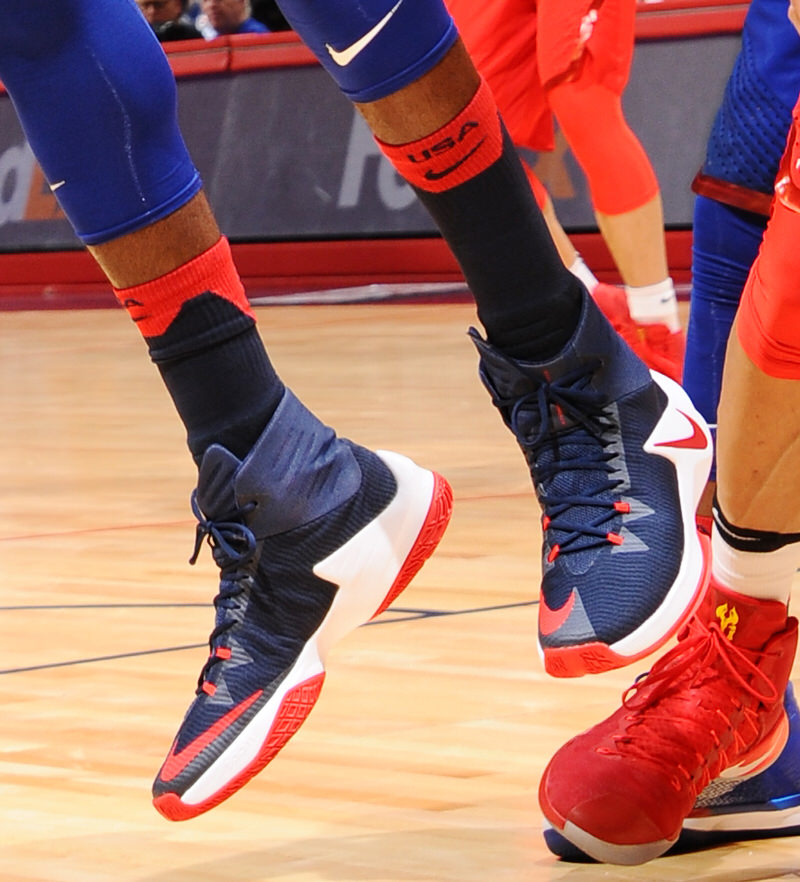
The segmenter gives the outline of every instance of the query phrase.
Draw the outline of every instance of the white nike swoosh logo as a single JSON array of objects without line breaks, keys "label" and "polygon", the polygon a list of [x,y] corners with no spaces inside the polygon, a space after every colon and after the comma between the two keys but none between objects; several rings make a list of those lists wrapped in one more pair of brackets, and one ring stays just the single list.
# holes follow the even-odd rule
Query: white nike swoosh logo
[{"label": "white nike swoosh logo", "polygon": [[54,192],[67,183],[66,182],[65,180],[62,180],[56,183],[48,185],[53,193]]},{"label": "white nike swoosh logo", "polygon": [[373,40],[388,23],[404,0],[398,0],[394,7],[372,28],[358,40],[349,46],[342,50],[337,50],[326,42],[325,47],[333,60],[339,67],[344,67],[350,64]]}]

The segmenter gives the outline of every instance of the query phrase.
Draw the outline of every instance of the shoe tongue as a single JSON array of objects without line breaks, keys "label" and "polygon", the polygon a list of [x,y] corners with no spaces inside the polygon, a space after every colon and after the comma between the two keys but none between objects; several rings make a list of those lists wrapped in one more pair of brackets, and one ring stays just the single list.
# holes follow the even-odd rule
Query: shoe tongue
[{"label": "shoe tongue", "polygon": [[601,394],[603,401],[612,402],[653,384],[647,367],[629,349],[586,293],[579,322],[571,339],[555,357],[543,362],[527,362],[512,358],[482,338],[474,328],[470,328],[469,334],[480,355],[482,380],[489,390],[498,397],[513,400],[531,392],[543,383],[553,383],[568,375],[578,376],[583,371],[592,373],[590,386]]},{"label": "shoe tongue", "polygon": [[[535,395],[544,383],[553,381],[581,363],[570,348],[560,358],[548,363],[531,363],[514,360],[482,339],[475,329],[471,328],[469,333],[480,355],[480,374],[482,381],[498,405],[505,421],[517,435],[536,435],[541,429],[542,416],[534,398],[530,398],[530,404],[516,414],[516,422],[512,426],[512,404],[521,400],[525,396]],[[572,426],[576,423],[551,403],[548,407],[548,422],[551,430],[560,431]],[[505,402],[502,406],[497,399]]]},{"label": "shoe tongue", "polygon": [[200,465],[197,489],[197,501],[205,516],[212,519],[228,516],[236,510],[236,500],[234,490],[234,476],[242,464],[235,456],[222,446],[212,445],[205,453]]},{"label": "shoe tongue", "polygon": [[558,357],[547,362],[525,362],[514,359],[506,355],[487,341],[483,340],[474,328],[470,328],[469,334],[480,354],[482,373],[499,395],[505,398],[516,398],[528,392],[538,384],[556,379],[581,365],[581,359],[577,357],[572,347],[568,346]]},{"label": "shoe tongue", "polygon": [[769,639],[786,626],[787,616],[787,607],[783,602],[750,597],[724,588],[712,581],[704,605],[704,611],[707,622],[716,622],[724,635],[735,645],[745,649],[756,650],[762,649]]}]

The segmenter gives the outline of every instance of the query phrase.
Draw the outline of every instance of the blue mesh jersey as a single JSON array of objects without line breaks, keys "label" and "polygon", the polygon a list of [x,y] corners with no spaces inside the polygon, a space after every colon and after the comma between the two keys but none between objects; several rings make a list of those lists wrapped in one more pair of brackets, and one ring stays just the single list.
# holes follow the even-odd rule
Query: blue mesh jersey
[{"label": "blue mesh jersey", "polygon": [[743,28],[742,43],[709,139],[703,173],[730,183],[768,194],[772,193],[775,173],[784,148],[791,120],[791,113],[800,92],[800,37],[787,17],[787,0],[752,0]]}]

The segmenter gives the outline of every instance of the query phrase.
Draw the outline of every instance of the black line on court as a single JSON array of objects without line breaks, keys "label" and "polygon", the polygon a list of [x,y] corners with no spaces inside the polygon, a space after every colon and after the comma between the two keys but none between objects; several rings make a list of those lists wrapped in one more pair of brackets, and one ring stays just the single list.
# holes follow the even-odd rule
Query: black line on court
[{"label": "black line on court", "polygon": [[[437,610],[393,607],[383,613],[380,618],[365,623],[364,627],[433,618],[467,615],[533,606],[538,604],[538,600],[457,610]],[[165,653],[200,649],[207,645],[206,643],[193,644],[138,651],[7,669],[0,669],[0,675],[30,672],[82,665]],[[163,607],[179,608],[194,607],[210,607],[210,604],[191,603],[181,604],[155,604],[89,604],[0,607],[0,611],[12,610],[75,609],[113,609]]]},{"label": "black line on court", "polygon": [[181,651],[201,648],[208,644],[200,643],[180,646],[123,653],[52,663],[0,670],[0,675],[20,673],[52,669],[130,658],[157,654],[161,653]]}]

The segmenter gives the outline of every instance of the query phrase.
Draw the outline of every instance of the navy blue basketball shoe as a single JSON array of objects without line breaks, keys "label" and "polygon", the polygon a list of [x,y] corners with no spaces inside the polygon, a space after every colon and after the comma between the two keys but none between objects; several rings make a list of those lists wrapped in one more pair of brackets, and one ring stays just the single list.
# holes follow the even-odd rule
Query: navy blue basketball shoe
[{"label": "navy blue basketball shoe", "polygon": [[269,763],[305,720],[317,700],[324,678],[326,654],[336,641],[386,608],[405,587],[436,547],[449,521],[453,496],[446,480],[395,453],[369,451],[341,438],[321,423],[288,391],[254,448],[242,462],[221,445],[208,448],[201,462],[193,506],[198,522],[195,559],[205,538],[211,546],[221,575],[209,656],[201,673],[195,697],[153,785],[154,805],[169,820],[183,820],[205,812],[233,794]]},{"label": "navy blue basketball shoe", "polygon": [[709,429],[682,388],[669,378],[648,369],[619,336],[586,293],[578,330],[563,351],[549,362],[527,363],[514,360],[470,330],[480,356],[480,377],[524,453],[543,514],[543,551],[539,622],[539,643],[547,672],[555,676],[577,676],[622,667],[654,651],[678,630],[698,604],[708,580],[708,538],[698,536],[694,513],[709,472],[712,450]]},{"label": "navy blue basketball shoe", "polygon": [[[789,723],[788,739],[782,751],[772,765],[754,776],[742,778],[718,778],[708,784],[698,797],[693,810],[684,821],[678,840],[666,854],[685,853],[734,842],[800,835],[800,713],[790,682],[784,694],[784,705]],[[589,863],[592,859],[546,822],[543,833],[546,845],[552,853],[566,861]]]}]

